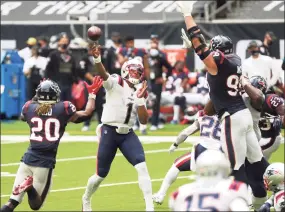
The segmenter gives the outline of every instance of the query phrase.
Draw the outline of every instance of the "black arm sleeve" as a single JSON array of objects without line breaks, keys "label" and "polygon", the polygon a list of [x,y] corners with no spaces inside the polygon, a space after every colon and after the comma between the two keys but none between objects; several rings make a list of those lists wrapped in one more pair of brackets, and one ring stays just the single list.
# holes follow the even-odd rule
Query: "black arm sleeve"
[{"label": "black arm sleeve", "polygon": [[170,64],[165,57],[161,57],[161,62],[163,67],[167,68],[167,78],[172,75],[172,72],[173,68]]}]

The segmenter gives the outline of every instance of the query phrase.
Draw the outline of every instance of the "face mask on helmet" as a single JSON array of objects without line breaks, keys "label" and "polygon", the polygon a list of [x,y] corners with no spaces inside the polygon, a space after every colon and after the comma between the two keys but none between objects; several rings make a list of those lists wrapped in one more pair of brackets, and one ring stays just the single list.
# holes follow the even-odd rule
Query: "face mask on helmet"
[{"label": "face mask on helmet", "polygon": [[122,67],[121,74],[122,77],[127,80],[134,85],[138,84],[142,81],[143,75],[143,66],[138,63],[131,63],[128,61],[126,65]]}]

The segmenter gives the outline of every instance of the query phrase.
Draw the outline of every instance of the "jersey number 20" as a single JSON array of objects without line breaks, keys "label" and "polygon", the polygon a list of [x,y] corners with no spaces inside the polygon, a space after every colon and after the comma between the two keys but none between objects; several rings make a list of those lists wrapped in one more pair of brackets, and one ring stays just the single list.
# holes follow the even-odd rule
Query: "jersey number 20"
[{"label": "jersey number 20", "polygon": [[[37,132],[41,132],[44,128],[44,135],[47,140],[51,142],[57,141],[59,139],[60,121],[54,118],[50,118],[45,121],[38,117],[35,117],[31,119],[31,121],[35,126],[36,127],[32,127],[31,131],[32,131],[30,138],[30,140],[42,142],[43,141],[43,137],[40,135],[36,135]],[[51,130],[52,128],[54,132],[52,134]],[[53,129],[52,127],[53,124]]]}]

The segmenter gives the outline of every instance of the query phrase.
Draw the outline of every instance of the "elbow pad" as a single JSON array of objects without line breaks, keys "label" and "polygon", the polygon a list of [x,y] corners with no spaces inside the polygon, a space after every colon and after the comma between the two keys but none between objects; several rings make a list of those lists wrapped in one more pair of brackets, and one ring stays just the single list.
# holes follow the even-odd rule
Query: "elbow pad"
[{"label": "elbow pad", "polygon": [[[195,51],[202,61],[203,60],[211,53],[211,52],[209,48],[207,48],[206,40],[205,39],[198,26],[195,26],[187,30],[189,36],[192,43],[192,45],[195,50]],[[192,41],[192,39],[197,38],[198,38],[200,43],[202,43],[197,47],[195,49]],[[200,30],[199,32],[195,32],[195,31]],[[199,54],[197,53],[201,51],[201,53]]]}]

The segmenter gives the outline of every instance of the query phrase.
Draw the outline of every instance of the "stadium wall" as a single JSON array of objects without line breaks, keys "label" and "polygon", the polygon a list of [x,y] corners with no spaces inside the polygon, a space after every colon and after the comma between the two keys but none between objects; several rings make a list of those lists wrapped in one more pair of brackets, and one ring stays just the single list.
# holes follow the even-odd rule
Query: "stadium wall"
[{"label": "stadium wall", "polygon": [[[234,42],[236,51],[242,59],[246,58],[248,56],[246,52],[246,47],[249,41],[254,39],[262,41],[266,31],[273,31],[277,37],[277,41],[272,45],[271,50],[272,54],[274,57],[283,59],[284,55],[284,23],[214,23],[199,23],[199,26],[202,30],[206,38],[208,39],[215,35],[220,34],[228,35]],[[108,25],[108,34],[114,31],[121,32],[122,36],[129,35],[133,35],[138,39],[148,39],[151,34],[158,34],[166,47],[172,45],[181,45],[182,43],[180,36],[181,28],[185,26],[184,22],[173,22],[175,23],[153,24],[121,24],[112,24]],[[1,25],[1,41],[6,40],[16,40],[16,47],[19,49],[23,48],[28,37],[41,35],[50,36],[57,34],[61,32],[66,32],[71,35],[70,25],[30,25],[26,24],[24,25]],[[191,71],[194,67],[198,68],[202,65],[197,57],[194,63],[189,63],[188,65]],[[74,26],[78,34],[83,35],[83,25],[76,24]],[[193,51],[189,51],[187,56],[193,59],[194,55]],[[104,39],[105,33],[103,29],[104,33],[101,38],[100,42],[103,46],[105,41]],[[99,25],[99,27],[104,29],[105,25]],[[90,25],[86,25],[87,29]]]}]

